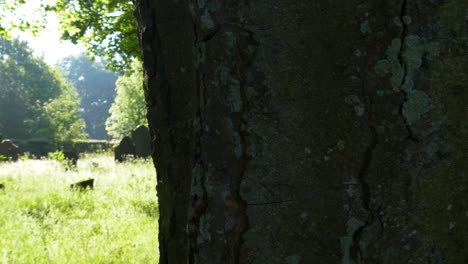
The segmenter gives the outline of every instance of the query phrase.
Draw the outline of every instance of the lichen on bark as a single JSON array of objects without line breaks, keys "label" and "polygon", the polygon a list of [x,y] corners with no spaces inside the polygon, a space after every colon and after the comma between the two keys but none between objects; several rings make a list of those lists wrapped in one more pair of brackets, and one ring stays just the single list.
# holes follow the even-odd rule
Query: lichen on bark
[{"label": "lichen on bark", "polygon": [[158,174],[158,194],[160,205],[160,263],[348,263],[439,263],[465,263],[468,257],[462,248],[468,236],[465,224],[467,205],[463,198],[466,191],[466,115],[466,55],[465,4],[462,0],[440,1],[329,1],[281,0],[233,1],[196,0],[185,1],[139,0],[137,11],[145,71],[145,85],[150,125],[155,146],[154,159]]}]

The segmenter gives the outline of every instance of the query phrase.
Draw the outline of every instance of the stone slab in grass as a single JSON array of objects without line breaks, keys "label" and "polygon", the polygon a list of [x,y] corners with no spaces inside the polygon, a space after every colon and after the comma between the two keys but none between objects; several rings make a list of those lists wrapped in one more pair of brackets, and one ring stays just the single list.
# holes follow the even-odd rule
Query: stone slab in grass
[{"label": "stone slab in grass", "polygon": [[91,190],[93,189],[94,185],[94,179],[92,178],[85,180],[74,183],[70,185],[70,188],[73,190],[84,190],[88,188]]}]

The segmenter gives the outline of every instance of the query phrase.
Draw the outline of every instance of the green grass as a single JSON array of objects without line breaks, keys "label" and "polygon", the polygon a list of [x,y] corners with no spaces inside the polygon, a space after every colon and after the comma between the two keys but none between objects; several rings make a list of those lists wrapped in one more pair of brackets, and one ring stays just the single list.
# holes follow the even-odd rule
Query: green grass
[{"label": "green grass", "polygon": [[[130,163],[115,164],[112,157],[96,156],[78,160],[78,169],[66,171],[61,163],[51,160],[27,160],[14,163],[0,163],[0,183],[5,184],[5,189],[0,191],[0,263],[61,263],[158,263],[159,258],[157,236],[158,211],[155,190],[156,180],[154,167],[150,161],[138,161]],[[93,191],[70,191],[70,184],[88,178],[95,178]]]}]

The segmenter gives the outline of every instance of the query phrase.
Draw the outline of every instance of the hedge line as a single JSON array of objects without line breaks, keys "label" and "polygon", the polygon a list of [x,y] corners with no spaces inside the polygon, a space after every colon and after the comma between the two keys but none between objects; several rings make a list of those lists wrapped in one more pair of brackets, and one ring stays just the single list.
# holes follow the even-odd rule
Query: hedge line
[{"label": "hedge line", "polygon": [[31,139],[27,140],[12,140],[19,148],[19,153],[25,153],[27,152],[37,157],[47,157],[47,153],[57,151],[55,150],[69,151],[73,151],[79,153],[97,153],[101,152],[112,151],[114,143],[110,141],[104,140],[81,140],[65,142],[60,142],[56,143],[41,139]]}]

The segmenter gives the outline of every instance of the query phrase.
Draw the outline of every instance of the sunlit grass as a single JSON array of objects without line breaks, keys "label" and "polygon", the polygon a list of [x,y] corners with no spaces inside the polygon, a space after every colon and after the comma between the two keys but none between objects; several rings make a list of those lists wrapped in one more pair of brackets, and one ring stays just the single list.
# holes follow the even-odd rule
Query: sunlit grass
[{"label": "sunlit grass", "polygon": [[[15,163],[0,163],[0,183],[5,184],[5,189],[0,191],[0,263],[152,263],[158,263],[157,226],[158,214],[155,190],[156,181],[154,168],[151,161],[138,161],[130,163],[115,164],[112,157],[97,156],[79,160],[77,169],[66,171],[64,166],[57,161],[47,160],[28,160]],[[95,178],[93,191],[70,191],[70,183],[88,178]]]}]

